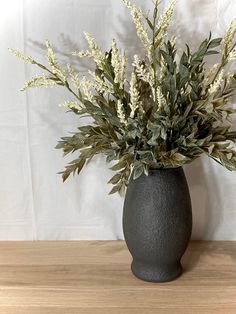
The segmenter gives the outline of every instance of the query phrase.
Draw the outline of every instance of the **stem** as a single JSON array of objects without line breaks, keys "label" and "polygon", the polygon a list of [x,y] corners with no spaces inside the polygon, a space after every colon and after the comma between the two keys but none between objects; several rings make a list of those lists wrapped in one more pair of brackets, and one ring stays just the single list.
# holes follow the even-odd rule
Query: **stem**
[{"label": "stem", "polygon": [[[155,40],[156,26],[156,22],[157,18],[156,13],[153,18],[153,27],[152,36],[152,40],[153,52],[152,50],[153,56],[152,55],[153,59],[153,65],[152,65],[154,73],[154,94],[155,92],[154,98],[155,96],[154,102],[156,105],[156,101],[157,85],[157,77],[155,60],[156,58],[156,52],[154,46],[155,48]],[[157,10],[157,8],[158,4],[156,2],[155,6],[155,10]]]},{"label": "stem", "polygon": [[214,76],[214,77],[211,83],[212,85],[214,83],[218,75],[223,68],[226,64],[227,63],[223,63],[223,60],[215,75]]},{"label": "stem", "polygon": [[53,76],[59,81],[61,82],[64,87],[66,87],[68,91],[74,95],[74,97],[76,97],[81,103],[82,101],[78,95],[70,88],[68,81],[64,82],[61,78],[54,73],[45,66],[41,64],[36,62],[36,65],[43,69],[49,73]]},{"label": "stem", "polygon": [[220,66],[215,75],[213,79],[211,84],[214,83],[215,80],[222,69],[227,65],[228,61],[227,59],[228,59],[230,53],[234,48],[236,45],[235,43],[231,48],[230,51],[227,52],[229,53],[225,52],[222,57]]}]

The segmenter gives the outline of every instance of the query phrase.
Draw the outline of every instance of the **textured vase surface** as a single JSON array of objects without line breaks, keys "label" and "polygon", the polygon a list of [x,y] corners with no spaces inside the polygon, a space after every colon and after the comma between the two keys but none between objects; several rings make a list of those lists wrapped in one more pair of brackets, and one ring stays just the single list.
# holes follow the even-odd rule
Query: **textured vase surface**
[{"label": "textured vase surface", "polygon": [[126,193],[123,214],[123,230],[127,246],[133,258],[131,266],[132,271],[135,276],[146,281],[161,282],[170,281],[180,276],[182,272],[181,259],[187,247],[192,231],[192,214],[191,201],[187,181],[182,167],[177,168],[149,170],[149,175],[142,174],[139,178],[135,180],[131,179]]}]

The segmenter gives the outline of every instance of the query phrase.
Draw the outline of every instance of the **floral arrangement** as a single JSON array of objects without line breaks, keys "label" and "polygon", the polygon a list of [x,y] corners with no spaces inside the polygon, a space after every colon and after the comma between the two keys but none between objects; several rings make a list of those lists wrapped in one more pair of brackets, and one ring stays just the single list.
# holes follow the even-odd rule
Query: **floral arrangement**
[{"label": "floral arrangement", "polygon": [[[158,0],[154,0],[154,6],[152,18],[138,7],[127,0],[122,1],[130,11],[145,53],[145,58],[135,55],[132,61],[132,71],[128,76],[126,52],[118,49],[116,41],[112,41],[111,51],[103,52],[89,33],[84,33],[88,44],[88,50],[72,53],[80,58],[91,58],[95,64],[94,72],[88,72],[88,76],[81,76],[69,64],[65,70],[60,66],[50,42],[46,42],[48,67],[11,48],[11,52],[21,59],[44,70],[45,74],[37,76],[26,82],[22,90],[33,87],[64,86],[73,96],[62,104],[79,117],[87,116],[91,117],[90,123],[79,128],[72,136],[63,137],[55,148],[62,149],[65,155],[79,151],[77,158],[68,164],[62,174],[65,181],[71,173],[79,173],[85,164],[98,154],[105,154],[107,162],[113,162],[111,169],[116,172],[109,182],[114,185],[110,193],[121,192],[128,184],[132,170],[134,180],[144,173],[148,175],[149,169],[179,167],[194,160],[202,154],[206,154],[230,170],[236,170],[236,152],[235,147],[236,131],[232,131],[232,114],[236,112],[230,104],[230,99],[236,88],[236,72],[228,72],[225,67],[236,58],[236,47],[234,41],[236,30],[234,22],[231,23],[224,37],[212,39],[211,35],[201,43],[197,51],[192,51],[187,44],[186,49],[177,55],[176,42],[175,38],[168,38],[166,33],[171,19],[176,1],[172,0],[162,14],[159,14]],[[219,54],[219,62],[208,70],[205,65],[205,58],[213,54]]]}]

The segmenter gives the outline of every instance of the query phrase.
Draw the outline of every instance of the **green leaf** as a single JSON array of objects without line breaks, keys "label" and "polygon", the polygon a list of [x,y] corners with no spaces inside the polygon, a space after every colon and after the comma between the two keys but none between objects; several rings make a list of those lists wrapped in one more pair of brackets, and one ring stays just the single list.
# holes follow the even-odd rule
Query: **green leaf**
[{"label": "green leaf", "polygon": [[149,26],[152,31],[154,30],[154,27],[152,23],[148,17],[145,18]]},{"label": "green leaf", "polygon": [[127,161],[123,160],[120,161],[110,168],[111,170],[116,171],[123,169],[127,166]]},{"label": "green leaf", "polygon": [[139,165],[135,167],[134,166],[133,179],[135,180],[141,176],[144,171],[144,165],[141,163],[139,163]]},{"label": "green leaf", "polygon": [[108,182],[110,184],[117,184],[120,180],[122,176],[122,173],[117,173],[119,174],[115,174]]},{"label": "green leaf", "polygon": [[212,144],[207,148],[209,154],[211,155],[215,146],[216,145]]},{"label": "green leaf", "polygon": [[153,13],[153,19],[156,20],[158,12],[158,1],[155,5]]},{"label": "green leaf", "polygon": [[74,175],[76,171],[78,175],[82,169],[84,165],[86,160],[81,158],[78,159],[74,160],[70,162],[68,166],[66,166],[66,168],[63,172],[59,172],[59,174],[62,174],[63,182],[65,182],[68,177],[69,177],[72,172]]},{"label": "green leaf", "polygon": [[207,51],[205,55],[210,55],[219,54],[219,51],[212,50],[208,50],[210,51]]},{"label": "green leaf", "polygon": [[189,76],[189,69],[185,66],[182,64],[180,64],[179,69],[180,74],[181,78],[185,78]]},{"label": "green leaf", "polygon": [[208,46],[209,49],[214,48],[220,45],[222,41],[222,38],[216,38],[211,41],[210,42]]},{"label": "green leaf", "polygon": [[179,162],[186,160],[186,156],[182,155],[184,154],[179,153],[175,153],[173,156],[173,158],[177,161],[181,161]]},{"label": "green leaf", "polygon": [[208,48],[208,40],[206,40],[208,39],[204,40],[201,44],[197,53],[197,55],[200,55],[201,56],[205,54]]},{"label": "green leaf", "polygon": [[188,57],[184,51],[180,60],[180,64],[185,65],[188,63]]},{"label": "green leaf", "polygon": [[116,185],[111,189],[111,191],[109,193],[109,195],[113,194],[117,192],[120,192],[122,188],[122,185],[120,184]]},{"label": "green leaf", "polygon": [[192,54],[191,53],[189,46],[186,44],[187,49],[187,53],[188,57]]},{"label": "green leaf", "polygon": [[148,170],[148,165],[145,164],[144,167],[144,173],[147,177],[149,174],[149,170],[148,172],[149,168]]}]

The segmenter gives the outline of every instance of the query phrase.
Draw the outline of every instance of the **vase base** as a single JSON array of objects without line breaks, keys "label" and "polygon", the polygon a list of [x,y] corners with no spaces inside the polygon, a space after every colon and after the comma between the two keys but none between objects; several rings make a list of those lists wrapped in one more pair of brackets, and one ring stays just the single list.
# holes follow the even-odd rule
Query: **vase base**
[{"label": "vase base", "polygon": [[171,267],[161,268],[157,266],[155,266],[144,264],[139,262],[133,261],[131,265],[131,269],[133,274],[138,278],[145,281],[154,282],[168,282],[178,278],[182,273],[182,266],[180,262],[175,265]]}]

